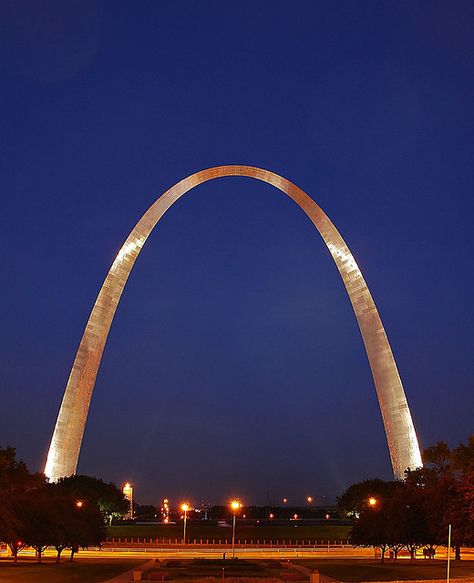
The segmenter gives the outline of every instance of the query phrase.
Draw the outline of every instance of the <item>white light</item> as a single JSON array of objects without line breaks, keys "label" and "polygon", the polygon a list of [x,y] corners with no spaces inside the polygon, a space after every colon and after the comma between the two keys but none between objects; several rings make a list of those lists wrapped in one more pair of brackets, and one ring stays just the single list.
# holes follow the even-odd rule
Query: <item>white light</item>
[{"label": "white light", "polygon": [[334,259],[339,259],[342,263],[346,264],[346,268],[350,271],[354,271],[355,270],[360,271],[358,266],[354,258],[347,248],[347,250],[336,245],[332,243],[326,243]]},{"label": "white light", "polygon": [[134,239],[136,240],[126,242],[119,251],[115,259],[111,268],[117,267],[119,263],[121,263],[125,256],[130,254],[130,253],[134,252],[138,253],[143,245],[143,241],[139,239]]}]

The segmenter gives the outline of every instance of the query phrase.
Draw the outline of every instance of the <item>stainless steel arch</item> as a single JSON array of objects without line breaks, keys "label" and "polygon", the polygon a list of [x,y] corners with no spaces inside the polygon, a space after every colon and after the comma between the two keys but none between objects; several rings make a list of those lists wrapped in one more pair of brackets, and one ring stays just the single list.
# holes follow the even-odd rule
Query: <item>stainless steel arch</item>
[{"label": "stainless steel arch", "polygon": [[44,472],[52,481],[75,473],[82,441],[92,393],[109,330],[123,290],[133,266],[147,238],[159,220],[175,201],[194,187],[207,181],[226,176],[241,176],[253,178],[273,185],[291,198],[306,214],[316,227],[327,246],[338,268],[353,307],[360,329],[374,380],[386,434],[394,474],[396,478],[403,478],[405,469],[420,467],[422,463],[418,442],[407,401],[388,339],[374,302],[363,276],[343,238],[321,208],[301,189],[286,179],[272,172],[254,167],[237,165],[215,167],[198,172],[182,180],[165,192],[144,214],[126,240],[115,259],[101,288],[84,331],[67,384],[52,438]]}]

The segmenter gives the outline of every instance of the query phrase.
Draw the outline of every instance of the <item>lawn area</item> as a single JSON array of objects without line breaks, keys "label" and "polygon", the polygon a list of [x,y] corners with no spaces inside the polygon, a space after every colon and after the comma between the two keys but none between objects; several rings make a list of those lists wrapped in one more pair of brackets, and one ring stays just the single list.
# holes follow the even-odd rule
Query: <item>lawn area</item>
[{"label": "lawn area", "polygon": [[[236,531],[236,539],[241,541],[260,540],[272,541],[329,540],[347,540],[351,527],[340,525],[277,525],[273,526],[267,525],[257,526],[238,524]],[[108,538],[149,539],[181,539],[183,530],[182,525],[127,525],[113,526],[108,529]],[[188,541],[197,540],[226,540],[230,542],[232,535],[232,529],[215,525],[207,525],[188,523],[187,536]]]},{"label": "lawn area", "polygon": [[170,560],[166,562],[165,569],[171,580],[200,579],[209,577],[222,578],[222,569],[224,569],[225,578],[234,577],[268,578],[273,576],[272,572],[268,567],[268,561],[248,561],[239,559],[235,560],[220,560],[196,559],[191,561],[181,560]]},{"label": "lawn area", "polygon": [[0,583],[101,583],[121,573],[132,569],[137,565],[142,564],[144,560],[106,560],[94,561],[87,559],[78,559],[73,562],[64,562],[58,565],[48,560],[40,566],[36,562],[22,559],[18,566],[14,566],[10,561],[0,560]]},{"label": "lawn area", "polygon": [[[446,561],[436,561],[431,565],[419,560],[412,566],[407,559],[395,564],[388,562],[384,563],[374,560],[359,560],[355,561],[347,560],[331,560],[311,560],[299,561],[302,565],[318,570],[323,574],[340,581],[350,582],[373,581],[395,581],[441,579],[446,578]],[[451,561],[451,579],[474,579],[474,561]]]}]

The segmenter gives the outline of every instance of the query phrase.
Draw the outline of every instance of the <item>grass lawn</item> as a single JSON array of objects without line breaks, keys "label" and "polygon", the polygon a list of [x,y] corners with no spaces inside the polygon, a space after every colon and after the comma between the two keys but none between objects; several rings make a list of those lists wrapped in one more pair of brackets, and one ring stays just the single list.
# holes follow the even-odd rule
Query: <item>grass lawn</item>
[{"label": "grass lawn", "polygon": [[229,560],[196,559],[191,561],[181,560],[167,560],[165,569],[171,579],[175,580],[180,579],[201,579],[207,577],[213,577],[222,578],[222,569],[225,569],[225,577],[271,577],[273,573],[268,569],[267,562],[263,561]]},{"label": "grass lawn", "polygon": [[[308,581],[308,575],[295,570],[290,567],[287,561],[281,562],[277,560],[221,560],[198,559],[194,560],[172,560],[166,561],[157,568],[160,573],[165,572],[169,580],[183,583],[206,580],[212,578],[219,583],[222,578],[222,569],[225,568],[225,579],[231,581],[238,578],[247,583],[253,583],[259,579],[280,580],[295,583]],[[322,560],[313,560],[291,561],[292,564],[298,564],[320,571],[324,583],[324,576],[340,581],[356,583],[361,582],[443,579],[446,575],[446,562],[437,560],[433,565],[418,560],[413,566],[406,560],[396,564],[387,562],[383,564],[375,560],[332,560],[324,559]],[[452,569],[451,574],[453,579],[474,579],[474,562],[470,561],[452,562]]]},{"label": "grass lawn", "polygon": [[[351,527],[340,525],[281,525],[271,526],[267,525],[257,526],[252,526],[237,524],[236,533],[236,539],[243,541],[257,540],[276,541],[325,540],[323,541],[346,540],[349,535]],[[177,525],[127,525],[113,526],[108,529],[108,538],[147,539],[181,539],[183,528],[181,524]],[[188,523],[187,534],[188,541],[205,539],[214,540],[231,541],[232,529],[213,525],[207,525]]]},{"label": "grass lawn", "polygon": [[0,583],[101,583],[121,573],[132,569],[137,565],[142,564],[143,560],[134,561],[126,560],[104,560],[96,561],[85,559],[78,559],[73,562],[62,562],[59,566],[47,559],[44,564],[40,565],[33,561],[22,559],[16,567],[10,561],[0,560]]},{"label": "grass lawn", "polygon": [[[411,565],[408,560],[399,561],[396,565],[391,562],[382,563],[374,560],[328,560],[311,560],[299,561],[302,565],[318,570],[323,574],[340,581],[358,582],[365,581],[390,581],[413,580],[442,579],[446,577],[446,561],[436,561],[431,565],[418,559],[415,564]],[[474,561],[451,561],[451,578],[458,579],[474,578]]]}]

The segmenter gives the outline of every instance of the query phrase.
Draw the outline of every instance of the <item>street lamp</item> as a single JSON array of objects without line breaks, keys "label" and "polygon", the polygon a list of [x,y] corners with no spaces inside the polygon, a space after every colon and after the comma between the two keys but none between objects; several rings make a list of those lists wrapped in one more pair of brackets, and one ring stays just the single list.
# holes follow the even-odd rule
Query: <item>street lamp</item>
[{"label": "street lamp", "polygon": [[378,502],[377,498],[373,497],[369,497],[368,499],[368,503],[369,507],[374,508],[376,505],[377,507]]},{"label": "street lamp", "polygon": [[128,518],[132,520],[133,520],[133,487],[129,482],[125,482],[127,483],[123,484],[122,491],[126,499],[129,501],[130,505],[130,509],[128,514]]},{"label": "street lamp", "polygon": [[189,510],[189,506],[186,502],[181,505],[181,509],[184,513],[183,532],[183,545],[187,544],[186,543],[186,535],[187,515],[187,511]]},{"label": "street lamp", "polygon": [[81,500],[77,500],[76,503],[76,507],[78,508],[82,508],[83,505],[83,501]]},{"label": "street lamp", "polygon": [[230,505],[233,512],[233,520],[232,541],[232,558],[235,558],[235,540],[236,518],[236,514],[237,510],[243,505],[237,500],[233,500]]}]

